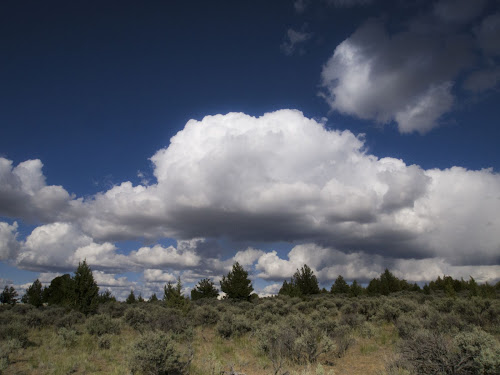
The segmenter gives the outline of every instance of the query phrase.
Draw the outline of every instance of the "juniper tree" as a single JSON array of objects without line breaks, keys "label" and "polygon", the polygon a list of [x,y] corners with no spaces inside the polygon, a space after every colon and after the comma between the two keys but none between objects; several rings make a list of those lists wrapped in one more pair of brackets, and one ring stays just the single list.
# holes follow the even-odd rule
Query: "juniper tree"
[{"label": "juniper tree", "polygon": [[17,298],[18,294],[14,287],[10,285],[10,287],[6,285],[3,291],[0,295],[0,303],[4,304],[8,304],[15,305],[17,302]]},{"label": "juniper tree", "polygon": [[248,300],[253,290],[252,282],[248,277],[248,273],[237,261],[233,266],[231,271],[226,275],[228,276],[223,276],[222,280],[220,281],[221,289],[227,296],[227,298],[234,299]]},{"label": "juniper tree", "polygon": [[69,274],[64,274],[53,279],[48,287],[44,288],[43,293],[43,301],[48,303],[50,305],[56,305],[69,306],[73,305],[74,297],[74,281]]},{"label": "juniper tree", "polygon": [[341,275],[339,275],[335,281],[331,288],[331,293],[334,294],[348,294],[350,289],[348,284],[347,283]]},{"label": "juniper tree", "polygon": [[217,298],[219,294],[219,290],[216,288],[214,283],[210,279],[206,278],[199,281],[195,288],[191,292],[191,299],[196,300],[204,298]]},{"label": "juniper tree", "polygon": [[29,286],[25,294],[22,298],[21,301],[24,303],[30,304],[36,307],[38,307],[42,306],[43,302],[43,294],[42,285],[38,278],[36,279],[31,286]]},{"label": "juniper tree", "polygon": [[135,295],[133,290],[132,289],[126,300],[126,303],[129,304],[133,304],[137,302]]},{"label": "juniper tree", "polygon": [[96,312],[98,306],[99,288],[93,276],[91,268],[87,264],[85,259],[83,262],[80,262],[73,279],[74,281],[74,305],[76,309],[85,314],[88,314]]},{"label": "juniper tree", "polygon": [[306,295],[319,294],[320,292],[318,281],[311,268],[306,264],[300,269],[301,270],[297,269],[292,278],[292,282],[300,289],[302,295]]}]

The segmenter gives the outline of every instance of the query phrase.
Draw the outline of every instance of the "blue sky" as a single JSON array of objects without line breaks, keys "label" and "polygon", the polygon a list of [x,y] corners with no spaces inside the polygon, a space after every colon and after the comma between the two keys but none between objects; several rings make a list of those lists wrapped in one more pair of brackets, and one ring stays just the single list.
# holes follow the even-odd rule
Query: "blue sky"
[{"label": "blue sky", "polygon": [[21,288],[38,277],[47,282],[58,273],[71,271],[85,257],[95,271],[100,285],[123,297],[132,287],[147,296],[180,274],[188,288],[203,276],[218,279],[237,259],[249,269],[260,294],[271,293],[303,263],[309,263],[327,288],[338,274],[365,282],[388,267],[401,277],[420,282],[445,274],[493,282],[500,278],[500,197],[499,106],[500,68],[500,11],[498,1],[437,1],[301,0],[297,1],[138,2],[7,2],[0,6],[0,278]]}]

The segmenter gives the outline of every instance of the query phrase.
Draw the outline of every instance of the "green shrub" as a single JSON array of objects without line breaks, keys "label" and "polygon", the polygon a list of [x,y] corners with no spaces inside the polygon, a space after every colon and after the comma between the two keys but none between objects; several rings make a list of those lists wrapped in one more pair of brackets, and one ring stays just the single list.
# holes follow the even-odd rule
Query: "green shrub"
[{"label": "green shrub", "polygon": [[70,347],[75,346],[78,340],[78,332],[75,330],[70,328],[62,327],[58,329],[57,334],[62,346],[66,347]]},{"label": "green shrub", "polygon": [[29,328],[38,329],[42,328],[43,326],[48,325],[48,317],[44,314],[38,310],[32,310],[27,313],[25,317],[25,322]]},{"label": "green shrub", "polygon": [[370,338],[374,336],[377,332],[378,328],[371,323],[365,321],[363,324],[358,327],[358,331],[360,336],[364,338]]},{"label": "green shrub", "polygon": [[391,323],[391,322],[395,322],[401,313],[401,311],[397,305],[394,301],[386,301],[380,308],[380,309],[377,315],[378,315],[379,319],[384,320]]},{"label": "green shrub", "polygon": [[140,372],[144,374],[165,375],[177,375],[186,374],[191,360],[190,356],[183,354],[178,350],[172,337],[163,332],[152,332],[148,331],[141,336],[138,340],[133,343],[131,350],[130,361],[130,365],[132,373]]},{"label": "green shrub", "polygon": [[400,341],[399,348],[400,357],[397,366],[401,367],[419,374],[439,375],[443,374],[453,374],[453,369],[450,362],[450,351],[448,343],[443,336],[426,330],[419,330],[409,339]]},{"label": "green shrub", "polygon": [[224,338],[230,338],[233,334],[233,332],[232,319],[228,319],[225,315],[219,322],[216,327],[216,329],[219,335]]},{"label": "green shrub", "polygon": [[412,314],[407,314],[400,316],[397,320],[395,325],[398,331],[399,337],[403,339],[408,339],[412,337],[419,330],[423,328],[421,320],[416,316]]},{"label": "green shrub", "polygon": [[419,374],[452,375],[492,375],[500,373],[500,345],[492,336],[478,328],[474,328],[471,332],[461,332],[453,340],[449,340],[443,335],[425,330],[421,330],[415,333],[411,339],[402,340],[399,345],[400,358],[393,365],[410,371]]},{"label": "green shrub", "polygon": [[98,337],[98,347],[101,349],[110,349],[111,345],[111,335],[107,334],[105,334],[103,335]]},{"label": "green shrub", "polygon": [[19,340],[15,339],[11,339],[4,341],[0,342],[0,373],[1,375],[2,371],[6,370],[8,366],[10,363],[10,359],[9,357],[11,353],[18,349],[22,347],[22,346]]},{"label": "green shrub", "polygon": [[101,314],[106,314],[113,318],[119,318],[123,317],[127,309],[128,304],[118,302],[116,301],[110,301],[103,304],[99,304],[98,309],[98,313]]},{"label": "green shrub", "polygon": [[290,317],[280,319],[277,323],[260,326],[256,333],[257,340],[260,350],[264,352],[272,362],[276,372],[283,365],[284,360],[291,361],[298,364],[315,363],[320,355],[331,350],[334,345],[332,341],[318,325],[314,324],[312,320],[308,319],[303,316],[288,316]]},{"label": "green shrub", "polygon": [[453,363],[457,374],[475,374],[492,375],[500,373],[500,344],[496,341],[494,337],[480,329],[476,328],[469,332],[463,332],[458,334],[453,341],[455,354]]},{"label": "green shrub", "polygon": [[187,320],[182,311],[172,308],[167,308],[160,306],[151,307],[147,313],[149,317],[150,321],[149,325],[151,329],[156,330],[160,330],[167,333],[170,332],[177,334],[182,334],[188,330],[191,326],[189,321]]},{"label": "green shrub", "polygon": [[58,319],[57,318],[56,325],[58,327],[64,327],[69,328],[73,327],[78,324],[85,322],[85,315],[82,313],[78,311],[74,310],[70,310],[65,314]]},{"label": "green shrub", "polygon": [[234,336],[240,336],[252,330],[252,326],[249,320],[243,315],[231,315],[226,313],[222,317],[216,327],[217,331],[220,336],[224,338],[228,338]]},{"label": "green shrub", "polygon": [[294,351],[295,361],[300,364],[315,363],[320,355],[329,351],[335,346],[328,336],[318,330],[313,328],[309,328],[302,333],[294,342]]},{"label": "green shrub", "polygon": [[355,328],[360,326],[365,322],[365,318],[363,316],[356,313],[352,313],[348,314],[343,314],[340,320],[340,324],[350,326],[351,328]]},{"label": "green shrub", "polygon": [[142,332],[149,323],[151,319],[147,315],[143,309],[134,307],[135,308],[130,308],[125,311],[124,318],[125,322],[129,324],[133,328]]},{"label": "green shrub", "polygon": [[190,313],[193,321],[198,325],[212,325],[216,324],[219,320],[219,311],[215,307],[207,305],[202,306],[198,306],[192,309]]},{"label": "green shrub", "polygon": [[107,315],[95,315],[88,319],[87,318],[86,326],[88,333],[92,335],[101,336],[105,334],[120,334],[120,328],[119,323]]},{"label": "green shrub", "polygon": [[20,346],[24,348],[28,345],[28,327],[24,324],[18,321],[13,322],[5,325],[0,326],[1,331],[0,338],[1,341],[17,340]]},{"label": "green shrub", "polygon": [[346,351],[355,343],[355,339],[352,335],[352,329],[347,325],[341,325],[336,327],[332,333],[331,336],[334,341],[336,348],[336,357],[340,358],[345,355]]}]

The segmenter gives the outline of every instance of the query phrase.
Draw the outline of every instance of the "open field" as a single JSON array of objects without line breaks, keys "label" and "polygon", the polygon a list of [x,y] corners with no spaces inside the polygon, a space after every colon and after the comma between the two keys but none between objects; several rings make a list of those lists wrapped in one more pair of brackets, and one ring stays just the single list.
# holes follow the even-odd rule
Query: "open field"
[{"label": "open field", "polygon": [[[427,296],[420,293],[404,293],[387,297],[338,297],[326,294],[305,298],[274,297],[245,302],[208,300],[191,302],[179,308],[168,308],[163,301],[131,304],[112,302],[100,305],[98,314],[89,316],[61,307],[35,307],[28,305],[2,306],[0,312],[2,356],[2,374],[172,374],[213,375],[232,370],[249,375],[286,374],[308,375],[333,374],[422,374],[418,356],[428,355],[425,361],[435,363],[435,368],[430,366],[426,373],[463,374],[496,374],[500,367],[500,301],[496,299]],[[468,363],[462,370],[457,365],[459,361]],[[428,350],[414,355],[421,348]]]}]

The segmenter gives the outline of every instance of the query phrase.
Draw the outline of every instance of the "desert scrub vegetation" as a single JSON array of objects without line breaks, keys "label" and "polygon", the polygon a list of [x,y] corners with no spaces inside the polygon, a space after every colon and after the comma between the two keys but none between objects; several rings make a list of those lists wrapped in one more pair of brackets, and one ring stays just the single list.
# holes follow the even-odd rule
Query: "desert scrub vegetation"
[{"label": "desert scrub vegetation", "polygon": [[[468,374],[496,374],[499,370],[498,314],[500,302],[497,298],[429,296],[419,300],[422,295],[416,292],[401,292],[397,295],[352,297],[327,294],[296,297],[280,296],[258,299],[251,301],[207,300],[189,301],[189,308],[176,309],[168,306],[162,301],[129,304],[114,301],[99,307],[95,314],[86,315],[75,310],[49,306],[34,308],[17,306],[1,307],[0,312],[0,363],[4,373],[64,374],[69,372],[159,374],[219,374],[230,369],[250,375],[277,374],[339,374],[343,373]],[[42,324],[26,324],[34,319]]]},{"label": "desert scrub vegetation", "polygon": [[199,283],[195,298],[189,299],[180,294],[181,281],[165,286],[165,298],[129,299],[128,303],[116,301],[109,293],[97,294],[88,269],[83,269],[80,282],[89,293],[79,293],[80,304],[73,304],[70,299],[76,285],[70,276],[60,276],[41,292],[50,301],[38,306],[40,289],[38,283],[30,290],[37,295],[29,297],[38,305],[9,303],[0,306],[0,370],[2,374],[66,374],[71,373],[104,374],[165,374],[216,375],[232,370],[249,375],[388,374],[500,374],[500,301],[497,288],[483,288],[472,281],[459,281],[447,278],[439,279],[420,290],[386,272],[365,288],[357,283],[355,293],[350,290],[352,286],[339,278],[330,292],[313,287],[317,281],[309,268],[299,269],[276,297],[260,298],[251,293],[245,274],[240,268],[234,268],[231,280],[235,280],[237,288],[232,291],[236,297],[219,300],[213,297],[217,290],[208,278]]}]

